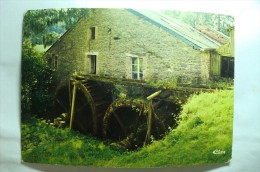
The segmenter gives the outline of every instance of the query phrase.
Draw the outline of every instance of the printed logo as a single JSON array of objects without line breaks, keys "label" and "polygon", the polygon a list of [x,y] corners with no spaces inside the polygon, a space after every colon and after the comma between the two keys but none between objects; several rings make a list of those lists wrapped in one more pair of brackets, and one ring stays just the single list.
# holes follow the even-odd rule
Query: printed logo
[{"label": "printed logo", "polygon": [[220,154],[225,154],[225,151],[224,151],[217,149],[213,151],[213,154],[217,155]]}]

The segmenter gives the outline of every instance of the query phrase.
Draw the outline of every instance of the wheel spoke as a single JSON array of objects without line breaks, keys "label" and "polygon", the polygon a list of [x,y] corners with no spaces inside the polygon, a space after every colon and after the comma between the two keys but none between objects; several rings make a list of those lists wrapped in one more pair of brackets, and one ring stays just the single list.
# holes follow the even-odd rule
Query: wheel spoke
[{"label": "wheel spoke", "polygon": [[119,118],[117,114],[114,112],[113,113],[114,117],[115,117],[123,131],[125,135],[126,137],[127,135],[127,131],[122,122]]},{"label": "wheel spoke", "polygon": [[65,112],[68,112],[68,108],[63,104],[65,103],[57,98],[56,100],[57,102],[60,106]]},{"label": "wheel spoke", "polygon": [[88,104],[89,103],[85,103],[85,104],[81,106],[81,107],[76,110],[75,114],[79,112],[85,108]]}]

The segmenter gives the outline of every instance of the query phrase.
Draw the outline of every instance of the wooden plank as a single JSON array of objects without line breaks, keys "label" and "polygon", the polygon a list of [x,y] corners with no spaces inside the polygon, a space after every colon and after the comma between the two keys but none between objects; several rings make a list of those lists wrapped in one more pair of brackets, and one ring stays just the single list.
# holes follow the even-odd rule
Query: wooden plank
[{"label": "wooden plank", "polygon": [[153,112],[152,107],[152,101],[150,100],[148,104],[148,115],[147,119],[148,117],[147,122],[147,132],[144,144],[144,146],[150,143],[151,136],[152,124],[152,116]]}]

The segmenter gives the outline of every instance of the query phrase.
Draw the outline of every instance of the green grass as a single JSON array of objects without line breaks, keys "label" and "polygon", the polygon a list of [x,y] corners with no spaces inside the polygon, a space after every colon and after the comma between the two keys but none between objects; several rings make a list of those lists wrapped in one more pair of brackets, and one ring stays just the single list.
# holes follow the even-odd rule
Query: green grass
[{"label": "green grass", "polygon": [[100,140],[89,136],[86,136],[74,131],[70,131],[67,129],[58,129],[48,125],[45,121],[41,121],[35,118],[33,118],[22,123],[22,157],[23,161],[27,162],[51,164],[79,165],[94,166],[98,162],[102,164],[106,162],[110,159],[123,153],[121,150],[112,149]]},{"label": "green grass", "polygon": [[[155,142],[149,146],[140,150],[140,151],[124,155],[113,159],[105,165],[107,166],[126,167],[166,167],[201,164],[208,163],[220,163],[229,161],[231,158],[232,147],[233,101],[233,91],[220,91],[213,93],[204,93],[199,95],[193,96],[183,108],[181,115],[182,120],[177,128],[169,133],[163,140]],[[213,154],[213,150],[218,150],[225,151],[225,154]]]},{"label": "green grass", "polygon": [[213,88],[228,89],[234,89],[234,79],[228,78],[221,78],[215,77],[214,80],[213,80],[208,83],[207,84],[209,88]]},{"label": "green grass", "polygon": [[[150,145],[134,152],[124,152],[112,149],[100,140],[85,136],[83,136],[78,133],[65,130],[51,128],[45,124],[23,124],[22,127],[23,159],[30,162],[51,163],[57,163],[77,165],[99,166],[112,167],[167,167],[202,164],[209,163],[220,163],[227,162],[231,159],[232,145],[233,111],[233,90],[227,90],[223,91],[217,91],[213,93],[204,93],[192,96],[189,100],[183,107],[179,124],[177,128],[169,132],[165,138],[159,141],[155,141]],[[213,150],[225,151],[225,154],[213,154]]]}]

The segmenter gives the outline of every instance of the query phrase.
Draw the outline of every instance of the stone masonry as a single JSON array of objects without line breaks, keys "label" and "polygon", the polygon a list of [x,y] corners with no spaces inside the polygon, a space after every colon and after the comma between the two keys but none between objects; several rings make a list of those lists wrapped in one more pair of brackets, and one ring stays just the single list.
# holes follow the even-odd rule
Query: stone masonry
[{"label": "stone masonry", "polygon": [[[91,69],[91,55],[96,55],[96,60],[95,64],[96,68],[96,75],[117,78],[123,78],[132,79],[132,57],[143,58],[143,79],[154,81],[165,81],[174,79],[180,83],[188,84],[193,83],[204,83],[208,81],[209,77],[209,70],[210,60],[209,56],[196,49],[160,28],[135,15],[126,9],[91,9],[88,16],[79,20],[75,27],[68,31],[49,49],[45,55],[46,58],[52,58],[55,54],[57,57],[57,76],[60,80],[67,78],[73,73],[89,74]],[[95,39],[91,39],[92,32],[91,28],[95,28]]]}]

